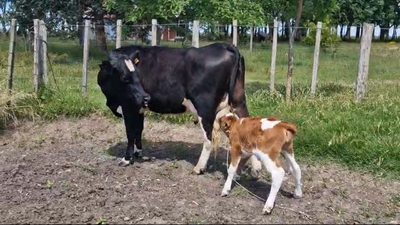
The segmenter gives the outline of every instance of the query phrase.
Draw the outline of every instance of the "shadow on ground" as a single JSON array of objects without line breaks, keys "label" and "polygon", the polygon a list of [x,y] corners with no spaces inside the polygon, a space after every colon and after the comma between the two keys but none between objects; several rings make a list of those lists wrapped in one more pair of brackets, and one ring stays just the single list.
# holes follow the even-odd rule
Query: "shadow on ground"
[{"label": "shadow on ground", "polygon": [[[201,153],[202,144],[187,143],[178,141],[155,142],[149,141],[144,141],[143,146],[144,148],[143,153],[143,157],[151,158],[155,158],[155,160],[164,161],[185,161],[189,163],[194,167],[196,165]],[[270,191],[270,180],[266,180],[266,174],[264,168],[258,178],[250,175],[250,169],[248,163],[243,169],[243,173],[240,179],[236,180],[251,192],[266,200]],[[221,182],[221,190],[222,192],[222,187],[227,177],[226,157],[227,157],[225,148],[220,148],[217,157],[212,153],[209,159],[207,170],[205,172],[202,176],[206,174],[214,174],[219,172],[223,178]],[[127,142],[119,142],[107,150],[107,154],[119,158],[124,157],[127,144]],[[279,193],[288,198],[294,197],[290,190],[284,190],[281,188]],[[240,189],[237,184],[233,181],[232,193],[234,189]],[[135,163],[147,163],[142,159],[136,159]]]}]

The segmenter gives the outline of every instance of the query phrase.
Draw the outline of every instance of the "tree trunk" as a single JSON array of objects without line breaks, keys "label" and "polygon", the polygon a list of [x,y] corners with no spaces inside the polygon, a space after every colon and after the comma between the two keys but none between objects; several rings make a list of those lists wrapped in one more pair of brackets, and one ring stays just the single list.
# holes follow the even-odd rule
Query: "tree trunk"
[{"label": "tree trunk", "polygon": [[345,36],[345,40],[348,40],[349,42],[350,38],[350,32],[352,24],[348,24],[347,27],[346,35]]},{"label": "tree trunk", "polygon": [[340,33],[340,38],[343,39],[343,34],[344,28],[343,30],[343,25],[339,25],[341,26]]},{"label": "tree trunk", "polygon": [[290,19],[288,19],[285,23],[285,30],[284,28],[285,32],[285,38],[286,40],[289,39],[290,33],[289,29],[290,31]]},{"label": "tree trunk", "polygon": [[372,37],[372,42],[375,38],[375,27],[373,30]]},{"label": "tree trunk", "polygon": [[398,25],[394,25],[393,28],[394,28],[393,33],[391,39],[391,41],[394,41],[397,37],[397,31],[396,31],[398,27]]},{"label": "tree trunk", "polygon": [[165,29],[165,28],[164,26],[160,28],[161,27],[157,26],[157,30],[156,41],[156,45],[160,45],[161,43],[161,37]]},{"label": "tree trunk", "polygon": [[271,23],[267,25],[269,25],[269,35],[268,35],[270,39],[271,40],[272,40],[274,29],[274,25],[275,24]]},{"label": "tree trunk", "polygon": [[387,25],[382,25],[380,35],[380,41],[386,41],[388,39],[389,31],[389,26]]},{"label": "tree trunk", "polygon": [[357,41],[360,37],[360,31],[361,27],[358,23],[357,25],[356,30],[356,39]]},{"label": "tree trunk", "polygon": [[5,20],[1,20],[2,30],[3,33],[7,33],[6,24]]},{"label": "tree trunk", "polygon": [[100,51],[105,52],[107,52],[107,48],[106,35],[104,27],[104,21],[102,18],[100,21],[99,19],[95,25],[95,28],[96,42]]},{"label": "tree trunk", "polygon": [[298,0],[298,5],[297,12],[294,29],[293,30],[293,34],[290,29],[289,32],[289,45],[288,64],[288,68],[286,80],[286,102],[290,101],[291,96],[292,80],[293,73],[294,55],[294,38],[296,35],[296,33],[300,23],[303,6],[303,0]]}]

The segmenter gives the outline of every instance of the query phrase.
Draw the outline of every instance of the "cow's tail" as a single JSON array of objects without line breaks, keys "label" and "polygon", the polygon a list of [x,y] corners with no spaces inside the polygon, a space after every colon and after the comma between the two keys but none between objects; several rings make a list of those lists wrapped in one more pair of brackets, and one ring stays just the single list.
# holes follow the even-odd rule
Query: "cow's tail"
[{"label": "cow's tail", "polygon": [[236,62],[231,74],[230,78],[229,87],[229,104],[234,110],[236,114],[240,117],[248,117],[249,113],[247,107],[245,93],[245,63],[244,58],[236,47],[231,46],[232,50],[235,54]]},{"label": "cow's tail", "polygon": [[228,92],[227,107],[222,108],[220,111],[216,112],[216,117],[213,125],[212,138],[212,146],[214,153],[214,157],[217,157],[220,141],[220,125],[219,121],[222,116],[230,112],[234,112],[240,117],[246,117],[249,115],[246,103],[245,92],[244,94],[245,72],[245,62],[243,57],[240,53],[236,46],[228,45],[228,50],[234,53],[235,59],[235,63],[229,78],[229,87]]}]

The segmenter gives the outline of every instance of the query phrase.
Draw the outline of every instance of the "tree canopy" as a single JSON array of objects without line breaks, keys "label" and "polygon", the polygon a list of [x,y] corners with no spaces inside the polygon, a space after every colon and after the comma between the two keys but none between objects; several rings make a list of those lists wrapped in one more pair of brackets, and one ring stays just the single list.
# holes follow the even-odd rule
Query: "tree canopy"
[{"label": "tree canopy", "polygon": [[[49,27],[57,27],[65,23],[73,25],[78,22],[82,24],[84,15],[89,16],[95,23],[104,24],[104,16],[108,14],[116,15],[115,18],[122,19],[125,23],[150,24],[152,19],[157,19],[159,23],[175,23],[179,21],[189,22],[198,19],[203,23],[216,24],[231,24],[233,19],[237,19],[239,24],[244,26],[253,25],[264,26],[272,23],[274,19],[284,22],[295,20],[297,8],[297,0],[98,0],[0,0],[0,21],[3,31],[12,17],[16,18],[23,29],[30,29],[35,18],[45,20]],[[328,21],[334,26],[339,25],[360,26],[365,22],[373,23],[385,29],[381,33],[381,39],[387,37],[389,28],[398,26],[400,22],[400,0],[304,0],[302,18],[299,26],[306,26],[309,22]]]}]

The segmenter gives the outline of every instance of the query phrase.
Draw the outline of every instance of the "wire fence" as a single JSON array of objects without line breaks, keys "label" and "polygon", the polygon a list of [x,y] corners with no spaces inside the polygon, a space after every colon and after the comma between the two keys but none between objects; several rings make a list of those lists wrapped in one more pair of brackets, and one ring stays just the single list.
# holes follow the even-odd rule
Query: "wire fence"
[{"label": "wire fence", "polygon": [[[150,46],[155,44],[169,47],[186,48],[198,45],[200,47],[216,42],[223,42],[237,45],[240,51],[244,55],[246,66],[246,82],[263,82],[265,89],[269,89],[272,65],[273,34],[274,30],[273,26],[255,27],[242,25],[198,23],[198,40],[193,36],[194,23],[157,24],[127,25],[122,23],[120,33],[116,22],[105,24],[90,24],[88,32],[87,87],[88,96],[98,91],[97,80],[97,75],[101,61],[106,59],[106,52],[116,48],[120,39],[120,45],[143,45]],[[47,86],[56,88],[61,91],[82,91],[83,85],[84,62],[85,24],[76,24],[55,28],[48,28],[47,39]],[[360,50],[360,43],[339,42],[330,46],[325,46],[334,35],[338,38],[337,29],[322,27],[321,48],[318,58],[317,92],[324,92],[324,88],[332,88],[352,90],[359,70]],[[368,89],[372,94],[380,94],[388,86],[393,87],[393,94],[400,91],[400,80],[398,71],[400,71],[400,46],[396,43],[378,43],[372,42],[369,62]],[[29,35],[25,35],[21,32],[16,32],[13,71],[13,90],[30,92],[34,90],[34,51],[32,41],[34,32],[30,31]],[[294,49],[294,65],[293,88],[304,87],[309,91],[312,79],[315,47],[314,43],[315,35],[309,27],[298,27]],[[289,38],[287,28],[280,26],[276,28],[277,34],[277,48],[274,69],[276,89],[284,87],[288,66]],[[8,59],[9,53],[9,35],[1,34],[1,46],[0,70],[2,74],[7,74],[9,65]],[[156,38],[152,35],[155,28]],[[2,85],[2,90],[7,85]]]}]

